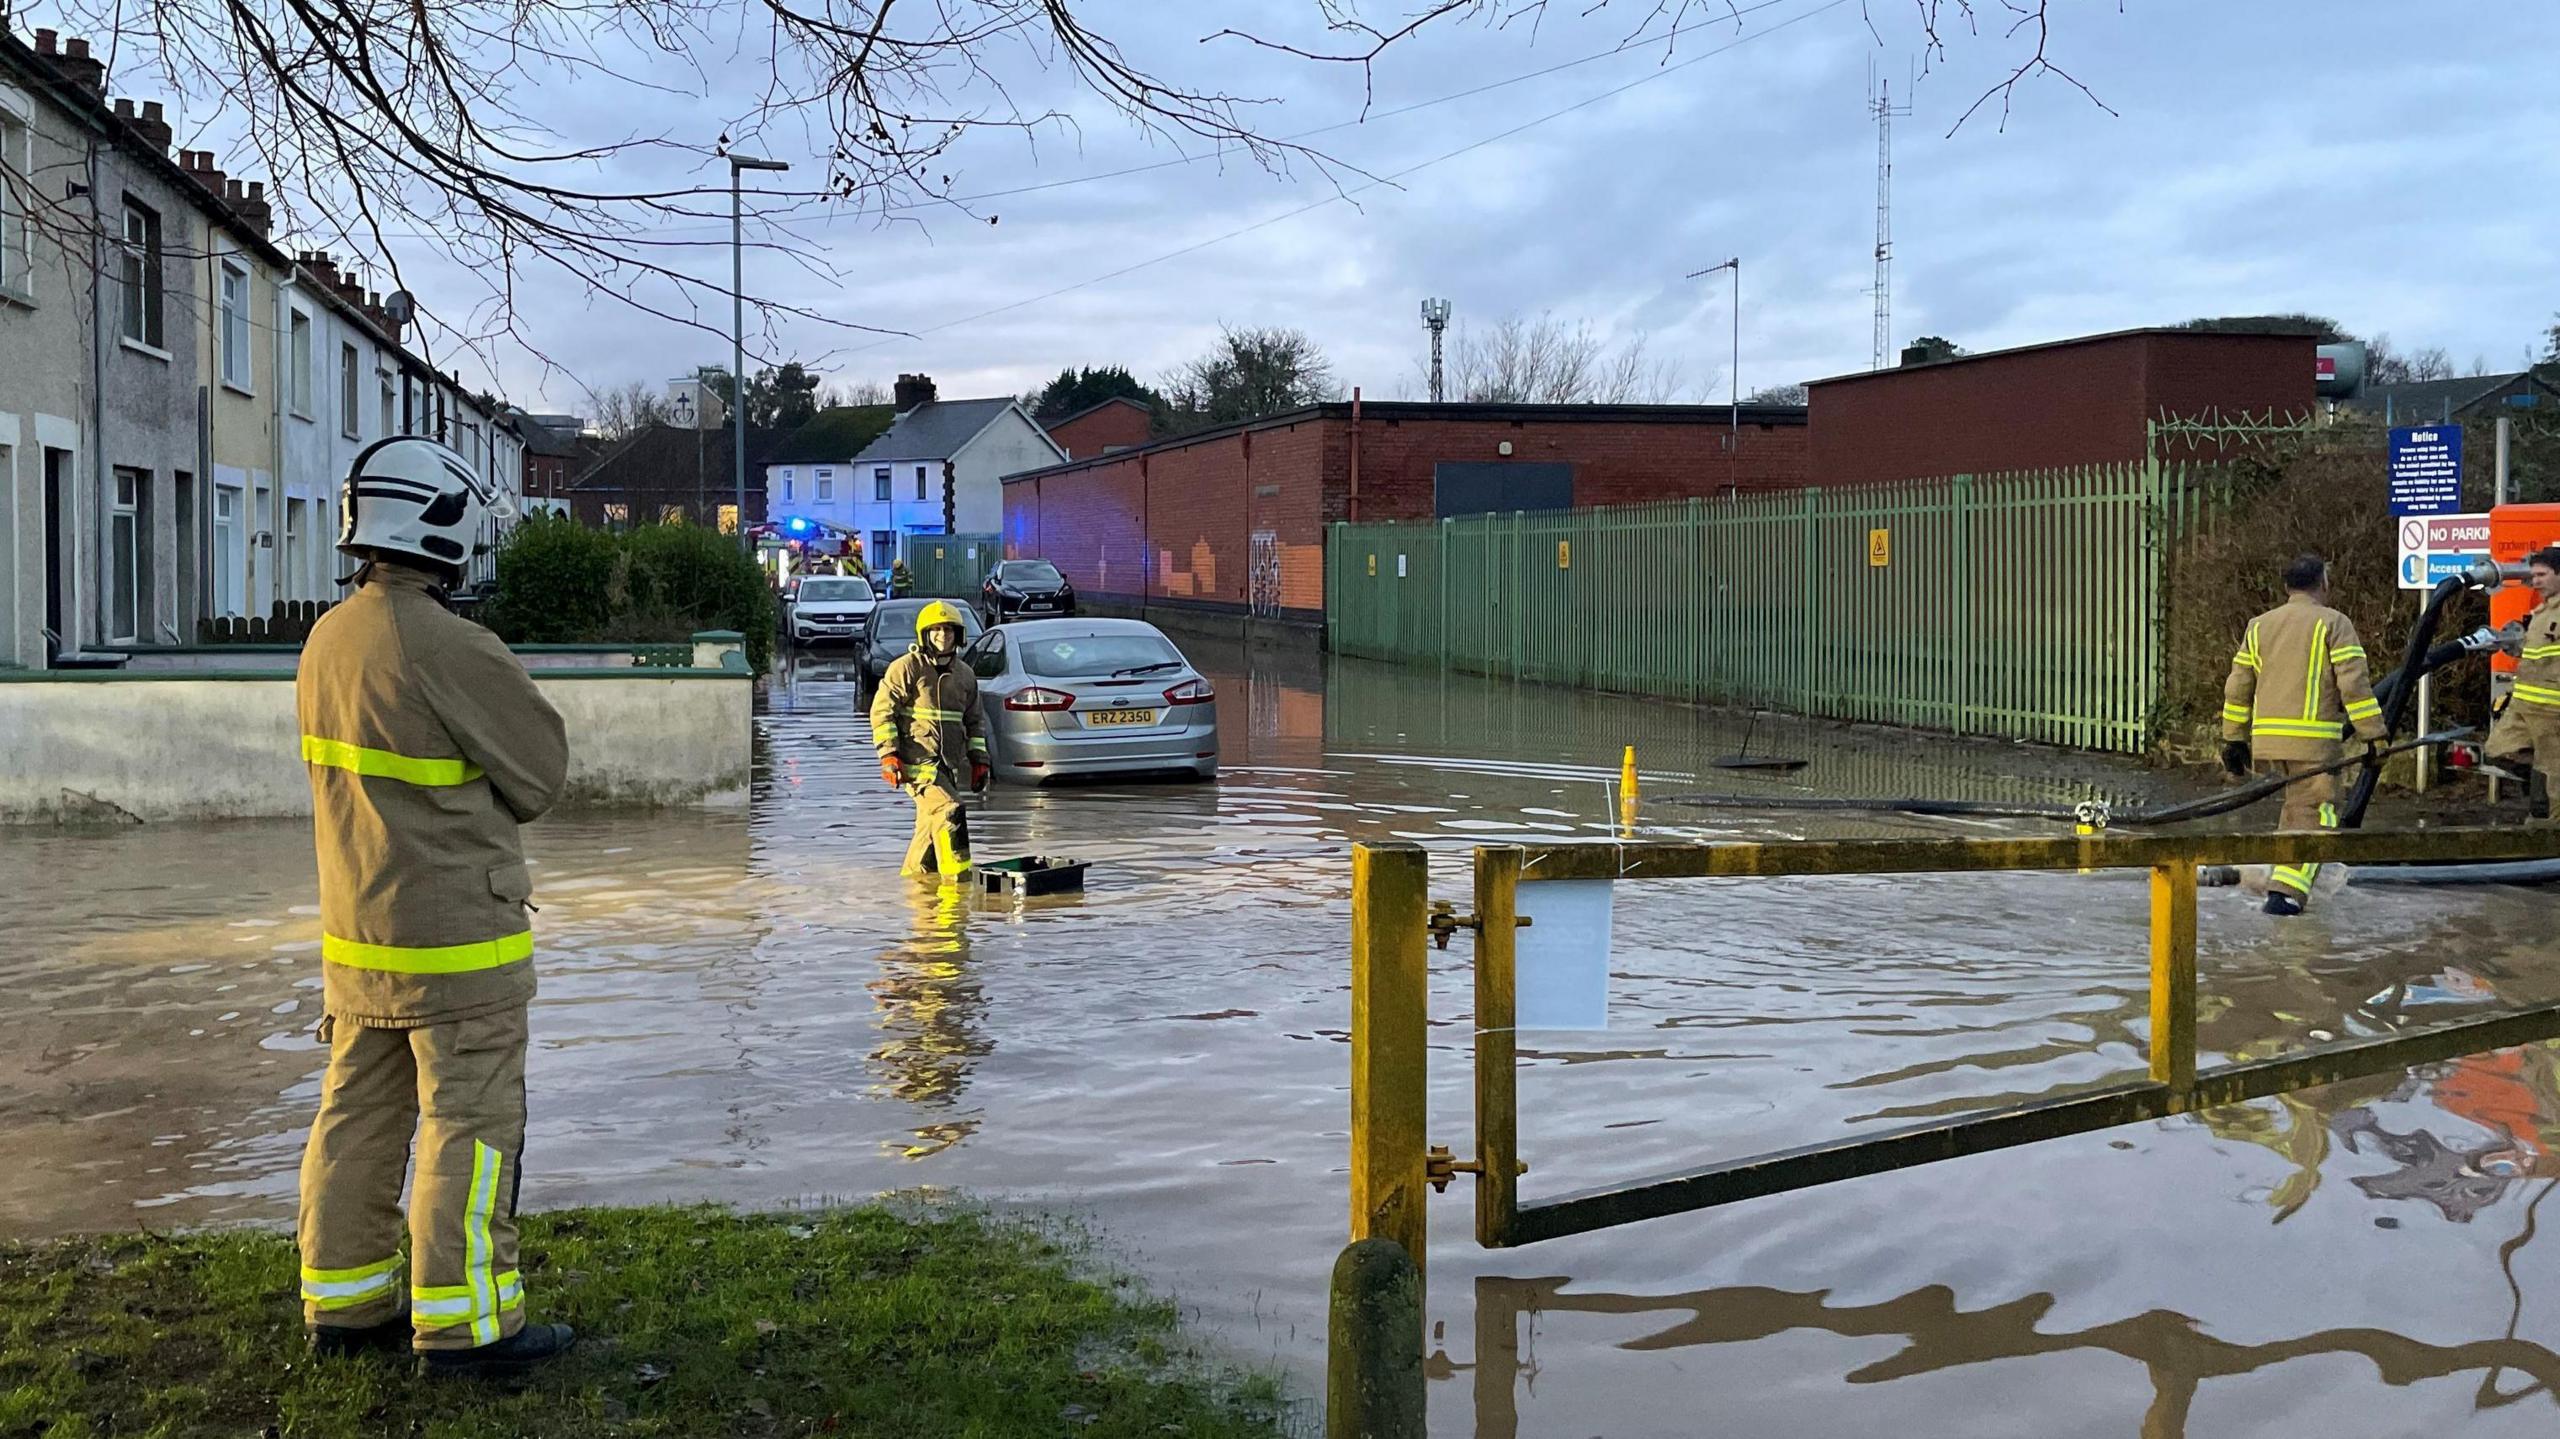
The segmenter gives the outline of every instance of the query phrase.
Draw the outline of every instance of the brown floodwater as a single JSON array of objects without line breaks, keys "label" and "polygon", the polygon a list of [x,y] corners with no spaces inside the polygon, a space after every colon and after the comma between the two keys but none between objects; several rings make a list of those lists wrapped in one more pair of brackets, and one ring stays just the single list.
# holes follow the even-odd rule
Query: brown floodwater
[{"label": "brown floodwater", "polygon": [[[751,803],[728,812],[566,814],[527,831],[542,903],[526,1206],[698,1199],[762,1206],[930,1187],[1072,1213],[1231,1354],[1319,1385],[1326,1275],[1346,1230],[1348,844],[1401,836],[1433,846],[1435,895],[1464,901],[1468,845],[1611,835],[1620,746],[1636,744],[1649,797],[1695,789],[2050,801],[2153,793],[2152,775],[2087,758],[1764,719],[1749,744],[1811,761],[1794,777],[1713,770],[1746,739],[1738,716],[1428,672],[1192,646],[1219,684],[1227,768],[1218,783],[999,790],[971,820],[982,854],[1068,853],[1094,862],[1086,894],[1007,906],[969,905],[896,878],[909,815],[878,782],[848,666],[802,659],[767,687]],[[1474,1248],[1464,1183],[1433,1205],[1433,1432],[1450,1435],[2551,1435],[2560,1417],[2560,1239],[2543,1238],[2560,1111],[2554,1052],[2536,1049],[1935,1166],[1502,1253]],[[2048,1095],[2131,1075],[2145,1062],[2144,886],[2134,876],[2015,876],[1631,884],[1617,900],[1610,1030],[1522,1036],[1524,1198]],[[250,823],[0,833],[0,1236],[287,1220],[317,1071],[318,936],[307,825]],[[2282,925],[2230,890],[2204,895],[2201,972],[2208,1063],[2560,998],[2560,908],[2546,892],[2348,890]],[[2036,832],[2029,825],[1685,810],[1653,804],[1647,833],[1731,836]],[[1433,1139],[1469,1147],[1465,941],[1434,957]]]}]

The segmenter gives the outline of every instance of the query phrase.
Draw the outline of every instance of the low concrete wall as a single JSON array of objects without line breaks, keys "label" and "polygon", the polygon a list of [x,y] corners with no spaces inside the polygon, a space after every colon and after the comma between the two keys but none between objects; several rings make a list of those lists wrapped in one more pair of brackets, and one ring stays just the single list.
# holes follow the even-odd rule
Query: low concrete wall
[{"label": "low concrete wall", "polygon": [[[292,671],[274,668],[200,673],[69,672],[0,675],[0,823],[115,822],[285,817],[310,814],[310,790],[300,750]],[[571,753],[566,804],[670,806],[745,800],[752,749],[752,678],[738,667],[647,670],[586,668],[536,671],[537,683],[567,722]]]},{"label": "low concrete wall", "polygon": [[[233,646],[145,647],[119,651],[128,657],[122,673],[202,673],[274,668],[297,670],[301,647],[297,645],[237,645]],[[568,669],[633,669],[636,647],[629,645],[523,645],[510,648],[529,671]],[[695,645],[667,645],[647,647],[673,654],[693,654]]]}]

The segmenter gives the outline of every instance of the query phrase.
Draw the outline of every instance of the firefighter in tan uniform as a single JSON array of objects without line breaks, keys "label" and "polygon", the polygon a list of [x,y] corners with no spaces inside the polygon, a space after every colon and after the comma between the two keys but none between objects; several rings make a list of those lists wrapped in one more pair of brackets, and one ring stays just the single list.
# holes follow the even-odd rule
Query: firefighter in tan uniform
[{"label": "firefighter in tan uniform", "polygon": [[[2327,567],[2319,557],[2305,554],[2286,569],[2287,602],[2250,622],[2226,682],[2222,720],[2225,769],[2244,778],[2253,763],[2272,774],[2302,774],[2340,761],[2345,731],[2371,745],[2388,737],[2381,708],[2371,689],[2366,653],[2349,618],[2327,605]],[[2305,778],[2285,788],[2279,832],[2338,828],[2336,774]],[[2321,866],[2286,865],[2273,868],[2265,909],[2271,915],[2298,915],[2304,910]]]},{"label": "firefighter in tan uniform", "polygon": [[2539,550],[2528,558],[2529,583],[2542,600],[2518,631],[2504,631],[2502,646],[2519,656],[2508,706],[2493,732],[2492,753],[2502,758],[2530,751],[2534,792],[2528,795],[2535,824],[2560,824],[2560,546]]},{"label": "firefighter in tan uniform", "polygon": [[870,715],[883,781],[908,793],[916,805],[915,829],[901,869],[908,877],[937,871],[946,882],[954,880],[972,864],[960,777],[965,771],[970,790],[983,792],[991,779],[984,713],[976,675],[956,653],[965,633],[963,617],[954,605],[934,600],[918,614],[918,643],[890,665],[875,694]]},{"label": "firefighter in tan uniform", "polygon": [[[315,625],[301,657],[296,701],[314,800],[321,901],[328,1067],[300,1175],[301,1290],[312,1348],[326,1354],[414,1347],[429,1374],[501,1374],[554,1357],[570,1345],[568,1325],[526,1323],[514,1220],[525,1119],[526,1008],[535,991],[528,877],[517,827],[544,814],[561,792],[568,757],[562,720],[495,634],[450,612],[443,599],[486,520],[512,512],[450,449],[429,440],[399,437],[375,444],[356,459],[343,488],[340,550],[363,562],[357,591]],[[417,1153],[403,1264],[401,1195],[414,1131]]]}]

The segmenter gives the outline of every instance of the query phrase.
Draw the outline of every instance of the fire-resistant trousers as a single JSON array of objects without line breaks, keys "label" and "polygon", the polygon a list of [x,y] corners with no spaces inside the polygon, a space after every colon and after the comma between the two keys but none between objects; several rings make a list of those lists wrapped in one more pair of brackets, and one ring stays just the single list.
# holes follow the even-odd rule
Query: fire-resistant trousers
[{"label": "fire-resistant trousers", "polygon": [[331,1017],[322,1024],[331,1051],[320,1103],[301,1169],[298,1223],[306,1323],[362,1328],[389,1321],[401,1312],[401,1194],[415,1132],[418,1163],[405,1226],[410,1240],[408,1308],[417,1349],[462,1349],[493,1343],[516,1333],[524,1323],[515,1216],[525,1118],[526,1009],[520,1005],[473,1018],[407,1029],[367,1028]]},{"label": "fire-resistant trousers", "polygon": [[[2284,790],[2278,826],[2279,832],[2333,830],[2339,827],[2337,774],[2333,773],[2298,780]],[[2301,900],[2308,900],[2322,865],[2275,865],[2269,876],[2270,888],[2282,890]],[[2271,774],[2298,775],[2322,767],[2319,761],[2266,761],[2264,768]]]},{"label": "fire-resistant trousers", "polygon": [[916,807],[915,828],[901,869],[908,876],[937,872],[946,877],[957,876],[972,866],[966,816],[959,795],[936,781],[911,782],[906,788]]}]

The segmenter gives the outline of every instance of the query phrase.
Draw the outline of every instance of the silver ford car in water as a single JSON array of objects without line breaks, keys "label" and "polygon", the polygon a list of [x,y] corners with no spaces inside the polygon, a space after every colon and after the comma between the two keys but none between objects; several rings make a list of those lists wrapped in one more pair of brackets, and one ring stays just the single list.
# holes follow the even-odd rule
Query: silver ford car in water
[{"label": "silver ford car in water", "polygon": [[968,646],[963,656],[979,677],[990,737],[991,761],[1000,782],[1033,783],[1075,775],[1163,772],[1213,779],[1218,767],[1219,742],[1214,689],[1160,630],[1141,621],[1090,618],[1021,621],[995,626]]}]

